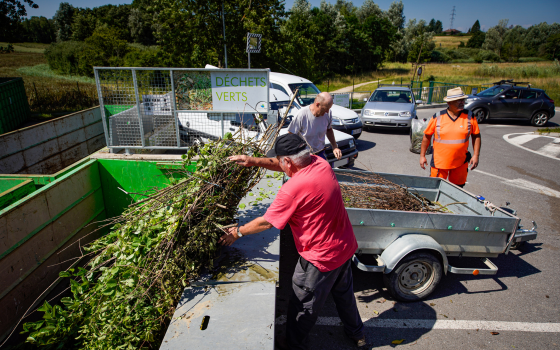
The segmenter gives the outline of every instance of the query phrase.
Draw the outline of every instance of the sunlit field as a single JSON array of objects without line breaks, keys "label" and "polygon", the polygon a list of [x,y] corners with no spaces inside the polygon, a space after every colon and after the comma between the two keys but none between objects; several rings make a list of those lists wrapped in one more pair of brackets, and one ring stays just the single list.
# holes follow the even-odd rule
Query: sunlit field
[{"label": "sunlit field", "polygon": [[434,41],[436,44],[436,49],[441,48],[448,48],[452,49],[457,48],[460,44],[461,41],[466,45],[471,36],[434,36]]}]

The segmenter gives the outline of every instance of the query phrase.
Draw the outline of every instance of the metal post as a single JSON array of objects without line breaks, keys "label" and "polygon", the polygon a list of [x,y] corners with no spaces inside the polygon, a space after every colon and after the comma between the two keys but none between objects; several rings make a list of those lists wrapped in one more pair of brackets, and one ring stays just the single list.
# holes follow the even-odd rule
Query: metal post
[{"label": "metal post", "polygon": [[139,128],[141,137],[141,141],[142,147],[145,147],[143,124],[142,116],[140,108],[139,95],[137,81],[136,70],[132,68],[133,81],[135,93],[136,100],[137,110],[139,121]]},{"label": "metal post", "polygon": [[223,139],[225,135],[224,130],[224,114],[222,111],[221,116],[221,133]]},{"label": "metal post", "polygon": [[173,111],[173,115],[175,119],[176,129],[177,147],[181,147],[180,138],[179,122],[177,109],[176,102],[174,83],[173,70],[170,70],[170,78],[172,91],[172,95],[171,97],[173,101],[172,105]]},{"label": "metal post", "polygon": [[224,4],[222,1],[222,11],[223,29],[224,46],[225,64],[225,68],[228,68],[227,57],[227,47],[226,43],[225,24],[225,17]]},{"label": "metal post", "polygon": [[351,110],[353,106],[353,96],[354,92],[351,92],[350,107]]},{"label": "metal post", "polygon": [[434,82],[432,81],[430,81],[429,84],[429,89],[428,98],[426,103],[429,104],[433,103],[432,102],[433,90],[434,86]]},{"label": "metal post", "polygon": [[98,99],[99,99],[101,116],[102,116],[103,127],[104,129],[106,141],[106,145],[110,147],[110,146],[114,146],[112,144],[112,140],[108,131],[107,123],[106,118],[103,100],[102,96],[102,92],[100,87],[100,83],[98,70],[94,68],[94,74],[97,87]]},{"label": "metal post", "polygon": [[250,57],[250,51],[248,54],[248,68],[250,69],[251,68]]}]

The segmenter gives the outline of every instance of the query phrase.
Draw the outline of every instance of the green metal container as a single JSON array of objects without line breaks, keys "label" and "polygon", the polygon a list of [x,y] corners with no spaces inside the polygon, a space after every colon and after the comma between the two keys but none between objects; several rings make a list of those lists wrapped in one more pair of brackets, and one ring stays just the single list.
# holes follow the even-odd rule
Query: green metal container
[{"label": "green metal container", "polygon": [[[84,264],[87,260],[75,260],[81,253],[81,246],[106,233],[107,229],[91,234],[102,225],[101,221],[119,215],[132,203],[145,198],[141,193],[156,188],[164,188],[170,184],[170,178],[178,175],[170,170],[183,167],[182,162],[109,159],[92,159],[86,158],[52,175],[0,175],[0,272],[0,342],[34,302],[40,297],[36,304],[49,297],[49,293],[41,294],[46,289],[52,290],[52,294],[59,294],[52,283],[57,279],[59,272],[74,264]],[[197,170],[194,163],[186,168],[190,171]]]},{"label": "green metal container", "polygon": [[6,133],[17,129],[21,124],[27,120],[30,114],[30,109],[24,85],[22,78],[0,78],[0,134]]}]

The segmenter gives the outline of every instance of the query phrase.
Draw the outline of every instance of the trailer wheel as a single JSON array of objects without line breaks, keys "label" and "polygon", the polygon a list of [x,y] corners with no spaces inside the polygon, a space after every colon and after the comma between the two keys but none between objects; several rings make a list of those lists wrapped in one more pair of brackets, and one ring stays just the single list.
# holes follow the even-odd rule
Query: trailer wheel
[{"label": "trailer wheel", "polygon": [[386,286],[389,291],[397,300],[404,301],[418,301],[424,299],[433,292],[440,281],[442,276],[442,269],[440,261],[432,254],[421,252],[412,253],[400,261],[390,274],[384,274],[384,281]]}]

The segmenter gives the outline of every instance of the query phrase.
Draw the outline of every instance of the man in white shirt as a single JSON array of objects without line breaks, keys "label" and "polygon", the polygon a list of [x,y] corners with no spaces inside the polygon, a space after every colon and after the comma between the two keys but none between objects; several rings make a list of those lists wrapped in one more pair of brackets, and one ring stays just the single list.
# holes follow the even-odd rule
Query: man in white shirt
[{"label": "man in white shirt", "polygon": [[313,154],[321,157],[326,160],[326,156],[324,151],[325,145],[325,134],[333,148],[333,153],[338,160],[342,157],[342,153],[336,142],[332,126],[332,113],[330,110],[333,104],[333,98],[328,92],[321,92],[315,99],[313,103],[299,110],[291,122],[288,128],[288,132],[302,136],[311,148]]}]

